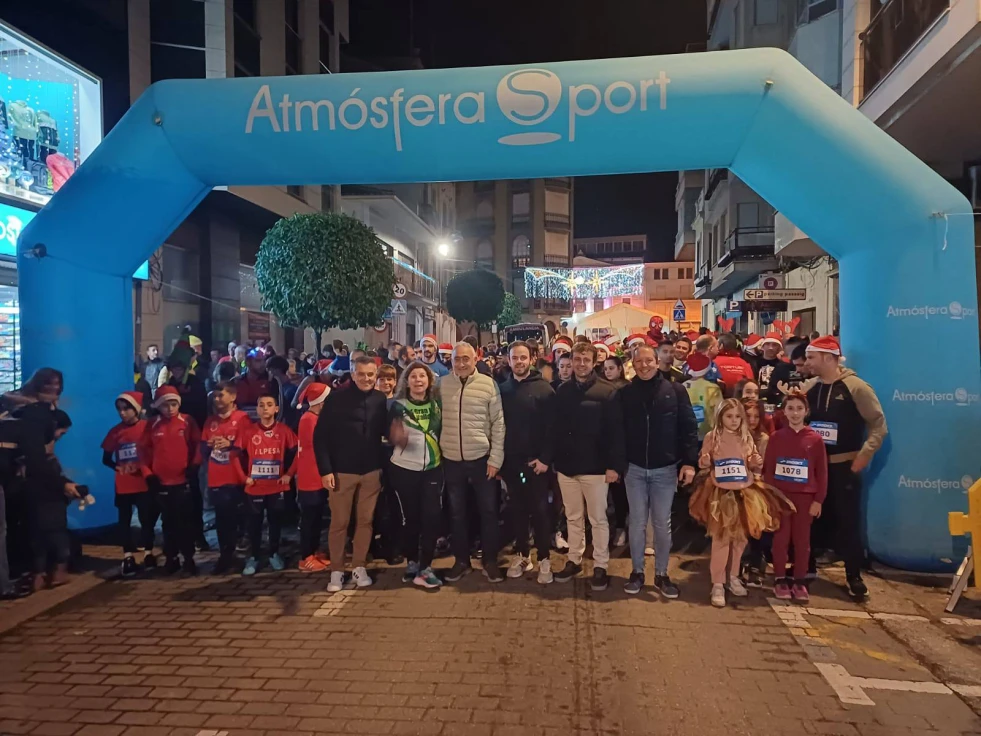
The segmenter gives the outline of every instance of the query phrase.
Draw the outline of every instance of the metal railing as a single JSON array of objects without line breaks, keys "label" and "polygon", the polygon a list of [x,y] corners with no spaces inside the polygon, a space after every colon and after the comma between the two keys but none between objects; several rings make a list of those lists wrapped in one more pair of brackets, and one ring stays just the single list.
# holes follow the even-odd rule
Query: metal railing
[{"label": "metal railing", "polygon": [[439,302],[441,292],[439,282],[415,268],[393,258],[393,266],[397,280],[405,286],[410,293],[434,302]]},{"label": "metal railing", "polygon": [[543,265],[547,267],[570,267],[570,257],[565,255],[544,254]]},{"label": "metal railing", "polygon": [[531,299],[530,301],[534,310],[539,310],[552,313],[566,313],[571,311],[572,302],[570,299],[552,298]]},{"label": "metal railing", "polygon": [[721,168],[719,169],[713,169],[709,177],[707,186],[704,193],[704,201],[707,201],[711,199],[716,189],[722,182],[727,180],[729,172],[727,168]]},{"label": "metal railing", "polygon": [[546,212],[544,215],[544,222],[546,227],[553,227],[570,228],[570,216],[567,214]]},{"label": "metal railing", "polygon": [[531,265],[531,255],[522,255],[520,256],[514,256],[512,259],[512,268],[518,269],[527,267],[527,266]]},{"label": "metal railing", "polygon": [[711,269],[708,263],[704,262],[699,267],[695,275],[694,286],[697,288],[708,286],[710,282]]},{"label": "metal railing", "polygon": [[875,14],[866,30],[859,34],[862,45],[864,65],[863,78],[863,99],[899,62],[921,37],[950,6],[950,0],[890,0]]},{"label": "metal railing", "polygon": [[748,260],[770,258],[774,258],[774,226],[767,226],[738,227],[732,230],[722,245],[722,250],[717,265],[723,267],[735,260]]}]

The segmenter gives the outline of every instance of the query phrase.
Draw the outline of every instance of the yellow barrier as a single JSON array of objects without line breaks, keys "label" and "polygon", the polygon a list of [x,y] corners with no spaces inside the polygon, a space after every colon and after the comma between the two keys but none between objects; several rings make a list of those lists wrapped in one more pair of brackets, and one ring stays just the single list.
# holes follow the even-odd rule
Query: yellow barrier
[{"label": "yellow barrier", "polygon": [[[952,536],[961,536],[971,534],[971,553],[976,557],[978,548],[981,543],[981,479],[968,490],[968,513],[958,512],[950,512],[948,517],[949,529]],[[974,588],[981,588],[979,584],[979,574],[974,574]],[[978,568],[974,566],[976,572]]]}]

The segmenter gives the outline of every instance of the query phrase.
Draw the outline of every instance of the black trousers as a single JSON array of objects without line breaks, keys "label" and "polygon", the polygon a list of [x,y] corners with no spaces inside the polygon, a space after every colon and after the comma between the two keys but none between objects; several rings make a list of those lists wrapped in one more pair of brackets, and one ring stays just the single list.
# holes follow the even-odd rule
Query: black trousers
[{"label": "black trousers", "polygon": [[549,559],[553,527],[549,499],[549,481],[547,473],[535,474],[530,467],[522,469],[506,468],[502,473],[507,491],[511,533],[515,536],[515,548],[518,553],[527,558],[530,554],[528,537],[529,523],[532,527],[539,561]]},{"label": "black trousers", "polygon": [[282,528],[282,520],[285,508],[284,494],[281,492],[263,496],[246,496],[246,504],[248,519],[248,531],[252,557],[258,558],[261,546],[263,518],[265,517],[268,523],[268,532],[269,552],[270,556],[278,553]]},{"label": "black trousers", "polygon": [[317,552],[321,545],[321,536],[323,528],[323,518],[327,503],[327,492],[324,488],[317,491],[297,491],[297,502],[300,509],[300,559],[305,559]]},{"label": "black trousers", "polygon": [[227,557],[234,556],[238,538],[244,493],[243,486],[235,485],[228,485],[217,487],[209,488],[209,499],[215,511],[215,526],[219,544],[219,550],[222,556]]},{"label": "black trousers", "polygon": [[450,503],[451,517],[452,549],[458,564],[470,565],[470,559],[468,509],[471,485],[479,514],[484,566],[495,564],[500,549],[499,534],[499,498],[498,481],[487,478],[487,456],[476,460],[464,461],[444,460],[444,473]]},{"label": "black trousers", "polygon": [[195,549],[195,503],[191,487],[186,483],[181,485],[160,486],[156,493],[156,502],[162,514],[164,542],[163,547],[164,555],[168,560],[177,558],[179,554],[183,556],[185,562],[193,560]]},{"label": "black trousers", "polygon": [[388,471],[396,497],[400,506],[404,525],[401,536],[403,553],[407,561],[418,562],[420,570],[431,567],[439,534],[442,512],[442,496],[444,481],[443,467],[420,471],[409,470],[395,465],[389,465]]},{"label": "black trousers", "polygon": [[131,554],[136,553],[137,547],[131,526],[133,510],[136,510],[140,525],[140,543],[148,552],[153,549],[155,534],[155,525],[158,514],[152,495],[148,492],[128,494],[116,494],[115,499],[115,504],[118,510],[118,534],[124,553]]},{"label": "black trousers", "polygon": [[614,529],[626,529],[629,511],[629,506],[625,486],[622,480],[610,484],[609,489],[609,497],[613,504],[608,503],[608,508],[612,505],[612,515],[608,512],[612,538]]},{"label": "black trousers", "polygon": [[865,559],[861,532],[862,476],[852,472],[850,462],[842,462],[828,464],[828,491],[821,517],[813,521],[811,538],[812,549],[824,549],[833,548],[844,562],[847,576],[859,576]]},{"label": "black trousers", "polygon": [[192,542],[204,539],[203,504],[203,495],[200,482],[200,474],[196,472],[189,482],[189,487],[191,506],[191,512],[188,520]]}]

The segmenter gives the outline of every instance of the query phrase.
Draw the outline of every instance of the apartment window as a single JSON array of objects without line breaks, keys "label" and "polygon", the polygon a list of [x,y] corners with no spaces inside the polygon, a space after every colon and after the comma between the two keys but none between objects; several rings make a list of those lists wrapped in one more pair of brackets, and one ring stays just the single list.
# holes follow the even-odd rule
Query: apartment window
[{"label": "apartment window", "polygon": [[652,269],[652,279],[655,280],[660,280],[660,269],[656,268]]},{"label": "apartment window", "polygon": [[150,54],[152,82],[177,78],[204,78],[206,74],[204,7],[202,3],[191,0],[176,0],[170,4],[152,3],[150,7],[150,23],[151,41]]},{"label": "apartment window", "polygon": [[604,305],[604,299],[600,298],[594,298],[593,301],[593,311],[601,311],[605,308]]},{"label": "apartment window", "polygon": [[668,280],[669,278],[669,270],[668,268],[665,268],[661,269],[661,279],[664,280]]},{"label": "apartment window", "polygon": [[645,247],[644,241],[640,240],[636,241],[634,241],[634,250],[638,251],[642,251],[646,248]]},{"label": "apartment window", "polygon": [[491,242],[485,239],[479,242],[476,249],[476,259],[478,268],[488,270],[493,270],[493,247]]},{"label": "apartment window", "polygon": [[622,241],[615,241],[613,244],[613,253],[619,253],[623,252],[623,245]]},{"label": "apartment window", "polygon": [[301,199],[303,198],[303,189],[302,185],[287,185],[286,190],[288,194],[296,198]]},{"label": "apartment window", "polygon": [[531,243],[528,237],[524,234],[520,234],[513,239],[512,246],[512,256],[515,260],[520,258],[529,259],[531,255]]},{"label": "apartment window", "polygon": [[319,27],[319,59],[320,73],[332,73],[330,66],[332,36],[322,23]]},{"label": "apartment window", "polygon": [[252,76],[260,76],[260,39],[257,28],[255,0],[234,0],[233,9],[233,25],[234,73],[235,77]]},{"label": "apartment window", "polygon": [[693,267],[690,267],[686,269],[686,273],[685,278],[689,280],[693,279],[694,272]]},{"label": "apartment window", "polygon": [[737,227],[741,228],[760,227],[760,213],[758,203],[741,203],[737,205]]},{"label": "apartment window", "polygon": [[334,4],[333,0],[319,0],[319,11],[320,23],[324,25],[332,36],[335,31],[334,19],[335,15],[334,8]]},{"label": "apartment window", "polygon": [[517,222],[527,222],[530,217],[530,192],[524,192],[518,193],[512,195],[512,221]]},{"label": "apartment window", "polygon": [[199,285],[198,253],[174,246],[165,243],[162,250],[163,272],[163,300],[198,303]]},{"label": "apartment window", "polygon": [[677,278],[679,279],[683,279],[684,277],[684,269],[682,268],[678,268],[677,273]]},{"label": "apartment window", "polygon": [[754,0],[754,25],[770,25],[778,23],[779,17],[779,11],[778,0]]},{"label": "apartment window", "polygon": [[321,210],[325,212],[329,212],[333,211],[334,199],[334,189],[332,185],[321,185]]},{"label": "apartment window", "polygon": [[477,218],[483,220],[493,220],[494,214],[493,206],[489,200],[484,199],[478,202],[475,213]]},{"label": "apartment window", "polygon": [[299,29],[299,0],[286,0],[285,5],[286,14],[285,45],[286,74],[298,75],[301,70],[301,39]]}]

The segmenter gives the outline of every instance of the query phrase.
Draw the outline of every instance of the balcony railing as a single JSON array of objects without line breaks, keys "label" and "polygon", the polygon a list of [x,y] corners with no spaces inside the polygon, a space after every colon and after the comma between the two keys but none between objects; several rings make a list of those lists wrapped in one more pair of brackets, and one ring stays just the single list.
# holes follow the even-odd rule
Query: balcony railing
[{"label": "balcony railing", "polygon": [[570,260],[569,256],[565,255],[545,254],[543,264],[546,267],[570,267]]},{"label": "balcony railing", "polygon": [[556,227],[568,229],[570,226],[570,216],[567,214],[546,212],[544,216],[545,227]]},{"label": "balcony railing", "polygon": [[704,201],[709,201],[712,197],[715,191],[720,184],[728,179],[728,168],[713,169],[708,180],[708,184],[705,190],[704,197]]},{"label": "balcony railing", "polygon": [[708,263],[706,262],[700,265],[694,279],[694,288],[701,288],[706,287],[710,284],[711,276],[711,269]]},{"label": "balcony railing", "polygon": [[544,298],[540,299],[531,299],[530,301],[533,309],[537,311],[543,311],[551,313],[570,313],[572,310],[572,303],[570,299],[552,298]]},{"label": "balcony railing", "polygon": [[864,58],[863,99],[891,71],[920,38],[950,6],[950,0],[890,0],[875,14],[866,30],[860,34]]},{"label": "balcony railing", "polygon": [[396,279],[405,286],[410,293],[433,302],[438,302],[441,294],[439,282],[415,268],[398,260],[393,259],[393,263]]},{"label": "balcony railing", "polygon": [[738,227],[731,231],[724,243],[717,265],[723,267],[736,260],[760,260],[774,257],[774,226]]},{"label": "balcony railing", "polygon": [[512,268],[517,269],[524,268],[531,265],[531,255],[522,255],[520,256],[514,256],[512,259]]}]

